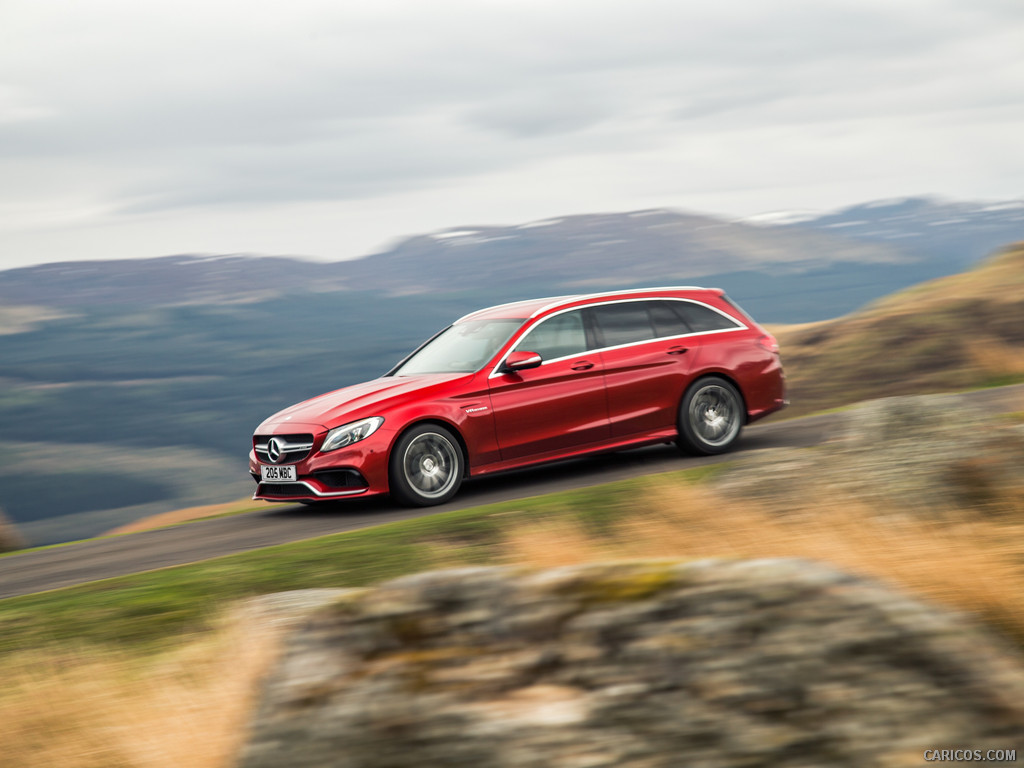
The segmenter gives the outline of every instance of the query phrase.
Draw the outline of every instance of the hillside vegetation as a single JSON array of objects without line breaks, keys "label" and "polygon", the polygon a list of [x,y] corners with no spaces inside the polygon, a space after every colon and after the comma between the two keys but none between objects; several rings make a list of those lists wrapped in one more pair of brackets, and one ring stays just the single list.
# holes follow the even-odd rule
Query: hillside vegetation
[{"label": "hillside vegetation", "polygon": [[1007,249],[967,272],[927,282],[877,301],[858,312],[834,320],[776,329],[782,347],[792,406],[788,415],[799,415],[883,396],[937,392],[1024,382],[1024,242]]}]

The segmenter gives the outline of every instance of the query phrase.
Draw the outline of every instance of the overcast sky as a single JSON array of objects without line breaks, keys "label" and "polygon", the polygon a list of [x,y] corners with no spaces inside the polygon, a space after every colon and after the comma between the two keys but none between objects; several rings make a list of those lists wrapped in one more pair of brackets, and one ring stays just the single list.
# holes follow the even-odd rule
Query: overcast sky
[{"label": "overcast sky", "polygon": [[71,259],[150,257],[178,253],[263,253],[341,260],[380,250],[397,237],[463,225],[520,223],[565,214],[667,207],[739,216],[789,209],[827,209],[872,199],[924,194],[983,200],[1024,199],[1024,3],[1020,0],[579,0],[416,0],[245,2],[230,0],[0,0],[0,268]]}]

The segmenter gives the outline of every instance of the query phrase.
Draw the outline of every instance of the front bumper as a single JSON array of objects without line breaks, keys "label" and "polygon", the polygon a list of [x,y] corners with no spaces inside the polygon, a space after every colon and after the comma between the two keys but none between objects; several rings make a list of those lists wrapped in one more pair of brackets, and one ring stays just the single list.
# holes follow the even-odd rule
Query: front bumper
[{"label": "front bumper", "polygon": [[318,452],[327,433],[316,434],[313,449],[306,458],[295,464],[297,477],[296,481],[261,481],[261,463],[254,450],[249,453],[249,472],[258,485],[252,499],[279,502],[320,501],[388,493],[388,453],[395,433],[380,428],[366,439],[348,447],[322,454]]}]

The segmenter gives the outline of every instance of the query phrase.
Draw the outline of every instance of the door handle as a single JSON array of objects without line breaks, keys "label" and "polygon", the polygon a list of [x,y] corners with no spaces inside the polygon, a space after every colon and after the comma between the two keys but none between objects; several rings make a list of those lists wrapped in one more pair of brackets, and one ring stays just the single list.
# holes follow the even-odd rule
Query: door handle
[{"label": "door handle", "polygon": [[594,367],[594,364],[588,361],[579,361],[571,366],[572,370],[577,371],[589,370]]},{"label": "door handle", "polygon": [[671,346],[667,351],[668,354],[673,355],[680,355],[688,352],[688,348],[680,346]]}]

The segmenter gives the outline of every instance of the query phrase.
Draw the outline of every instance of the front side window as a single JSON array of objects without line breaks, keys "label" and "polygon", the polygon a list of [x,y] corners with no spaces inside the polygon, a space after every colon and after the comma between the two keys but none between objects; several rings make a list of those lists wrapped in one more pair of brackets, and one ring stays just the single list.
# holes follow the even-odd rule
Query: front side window
[{"label": "front side window", "polygon": [[543,321],[527,333],[517,346],[518,350],[538,353],[544,361],[584,353],[588,348],[581,310],[575,310],[554,316]]},{"label": "front side window", "polygon": [[450,326],[422,347],[390,373],[396,376],[409,376],[434,373],[470,373],[478,370],[491,359],[523,323],[523,319],[493,319],[462,322]]}]

